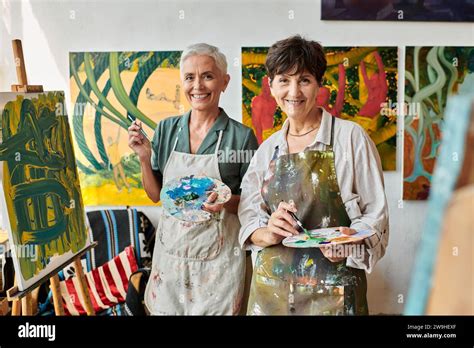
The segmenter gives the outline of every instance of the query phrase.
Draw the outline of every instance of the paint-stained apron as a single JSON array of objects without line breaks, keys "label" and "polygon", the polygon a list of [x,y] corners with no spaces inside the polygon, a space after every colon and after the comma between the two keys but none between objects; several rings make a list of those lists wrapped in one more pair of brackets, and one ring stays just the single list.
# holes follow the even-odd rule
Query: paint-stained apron
[{"label": "paint-stained apron", "polygon": [[[238,242],[238,235],[240,224],[237,215],[228,212],[224,209],[219,213],[214,213],[209,221],[195,223],[180,221],[171,215],[163,208],[158,226],[151,273],[145,292],[145,304],[151,315],[229,315],[238,314],[242,298],[245,267],[245,254],[241,249]],[[178,134],[174,146],[163,173],[163,186],[172,179],[192,175],[205,175],[222,181],[218,165],[218,151],[222,137],[222,131],[220,131],[215,153],[208,155],[187,154],[175,151],[180,132]]]},{"label": "paint-stained apron", "polygon": [[[247,314],[252,315],[325,315],[368,314],[366,295],[367,285],[365,271],[345,266],[345,261],[334,263],[328,260],[318,248],[288,248],[280,244],[262,249],[257,255],[252,280]],[[297,215],[307,229],[341,226],[350,226],[350,221],[341,198],[336,176],[333,146],[334,122],[333,117],[330,144],[325,151],[305,151],[298,153],[279,156],[277,146],[262,186],[262,194],[269,214],[276,211],[280,202],[293,200],[297,208]]]}]

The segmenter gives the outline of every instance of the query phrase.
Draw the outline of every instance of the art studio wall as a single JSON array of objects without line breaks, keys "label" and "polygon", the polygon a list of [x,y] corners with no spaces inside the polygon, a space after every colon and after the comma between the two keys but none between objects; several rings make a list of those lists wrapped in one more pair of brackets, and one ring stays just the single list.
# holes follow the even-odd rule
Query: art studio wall
[{"label": "art studio wall", "polygon": [[[474,27],[472,23],[406,22],[320,21],[320,1],[309,0],[287,1],[220,1],[216,0],[186,1],[98,1],[92,2],[70,1],[0,1],[0,91],[9,91],[11,83],[16,83],[15,67],[9,42],[15,38],[22,40],[30,84],[42,84],[46,90],[65,90],[66,100],[70,101],[70,75],[69,52],[151,51],[177,51],[192,43],[206,42],[219,46],[228,58],[231,82],[220,104],[232,118],[242,121],[242,78],[241,55],[242,47],[267,47],[277,40],[298,33],[321,42],[323,46],[342,47],[367,46],[387,47],[398,46],[398,100],[403,102],[405,47],[418,46],[470,46],[474,40]],[[386,191],[390,213],[390,240],[387,253],[368,277],[368,299],[371,314],[393,314],[402,312],[408,290],[408,286],[427,207],[427,201],[402,201],[403,120],[399,119],[397,133],[396,170],[384,173]],[[156,223],[159,207],[143,207],[143,211]]]}]

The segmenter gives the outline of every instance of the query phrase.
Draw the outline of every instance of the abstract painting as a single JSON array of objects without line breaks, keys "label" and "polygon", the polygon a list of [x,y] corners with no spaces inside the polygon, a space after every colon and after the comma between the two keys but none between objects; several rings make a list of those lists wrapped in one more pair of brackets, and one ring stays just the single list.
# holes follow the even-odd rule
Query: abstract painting
[{"label": "abstract painting", "polygon": [[70,52],[70,82],[73,113],[72,124],[77,161],[85,205],[150,205],[154,204],[147,196],[142,186],[140,164],[138,158],[128,146],[128,128],[133,120],[141,121],[146,134],[151,139],[158,122],[166,117],[179,115],[185,112],[189,106],[180,85],[179,65],[180,51],[165,51],[157,52]]},{"label": "abstract painting", "polygon": [[90,244],[85,222],[85,215],[76,167],[71,135],[62,92],[49,92],[32,94],[16,93],[0,93],[1,137],[0,148],[1,174],[0,197],[2,220],[9,232],[9,237],[19,289],[23,290],[49,274],[53,270],[71,258]]},{"label": "abstract painting", "polygon": [[442,131],[444,120],[444,114],[449,96],[458,93],[474,93],[474,47],[407,47],[406,51],[405,72],[405,104],[404,167],[403,200],[426,200],[429,194],[433,172],[442,140]]},{"label": "abstract painting", "polygon": [[375,21],[438,21],[461,22],[470,22],[474,21],[474,2],[470,0],[397,0],[322,0],[321,15],[321,20],[352,20]]},{"label": "abstract painting", "polygon": [[[324,47],[328,65],[324,78],[323,84],[318,93],[316,102],[334,116],[356,122],[366,130],[376,145],[381,158],[384,170],[396,170],[396,164],[397,98],[397,77],[398,51],[396,47]],[[286,117],[278,107],[276,102],[271,95],[264,65],[268,48],[262,47],[242,48],[243,124],[253,128],[260,144],[272,134],[280,129]]]}]

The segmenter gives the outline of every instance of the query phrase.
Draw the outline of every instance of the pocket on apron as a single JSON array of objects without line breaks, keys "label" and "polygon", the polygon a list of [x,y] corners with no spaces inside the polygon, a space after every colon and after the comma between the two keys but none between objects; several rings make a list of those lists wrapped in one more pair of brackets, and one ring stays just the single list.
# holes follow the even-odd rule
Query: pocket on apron
[{"label": "pocket on apron", "polygon": [[162,246],[162,251],[166,254],[179,258],[203,261],[215,259],[221,252],[224,240],[221,229],[220,222],[215,217],[205,222],[190,223],[181,221],[166,213],[164,213],[161,218],[159,226],[159,241]]},{"label": "pocket on apron", "polygon": [[254,315],[341,315],[345,314],[345,305],[344,286],[305,285],[297,284],[291,284],[287,281],[272,277],[257,275],[252,285],[247,315]]},{"label": "pocket on apron", "polygon": [[291,308],[294,308],[295,314],[304,315],[345,315],[345,305],[344,286],[328,286],[320,285],[312,287],[307,287],[299,285],[295,285],[294,304]]},{"label": "pocket on apron", "polygon": [[261,250],[257,257],[251,286],[248,311],[248,315],[341,315],[345,313],[345,287],[340,285],[332,285],[320,282],[322,274],[318,274],[307,269],[302,274],[297,265],[306,264],[309,259],[314,260],[321,267],[323,263],[315,250],[303,250],[287,248],[280,245]]}]

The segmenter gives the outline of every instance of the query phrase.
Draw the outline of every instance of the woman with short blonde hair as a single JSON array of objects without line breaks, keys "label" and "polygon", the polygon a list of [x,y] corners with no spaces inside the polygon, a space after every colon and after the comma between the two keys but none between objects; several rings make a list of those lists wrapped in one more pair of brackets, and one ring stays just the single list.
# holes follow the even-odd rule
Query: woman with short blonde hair
[{"label": "woman with short blonde hair", "polygon": [[129,145],[140,158],[143,186],[152,201],[159,202],[162,186],[173,179],[193,175],[203,175],[223,181],[232,190],[232,198],[225,204],[212,204],[217,197],[213,193],[204,207],[212,216],[209,221],[196,223],[180,221],[163,209],[157,230],[151,273],[145,292],[145,306],[151,314],[177,315],[182,314],[207,315],[238,314],[243,294],[245,255],[238,243],[239,222],[236,214],[240,196],[240,182],[248,167],[248,162],[230,161],[218,155],[220,151],[254,151],[257,147],[257,141],[251,129],[228,117],[224,110],[219,107],[220,96],[227,88],[230,78],[225,57],[216,47],[206,44],[198,44],[188,47],[182,54],[180,65],[181,84],[192,109],[183,115],[162,120],[158,125],[151,143],[141,133],[140,124],[134,123],[129,129]]}]

